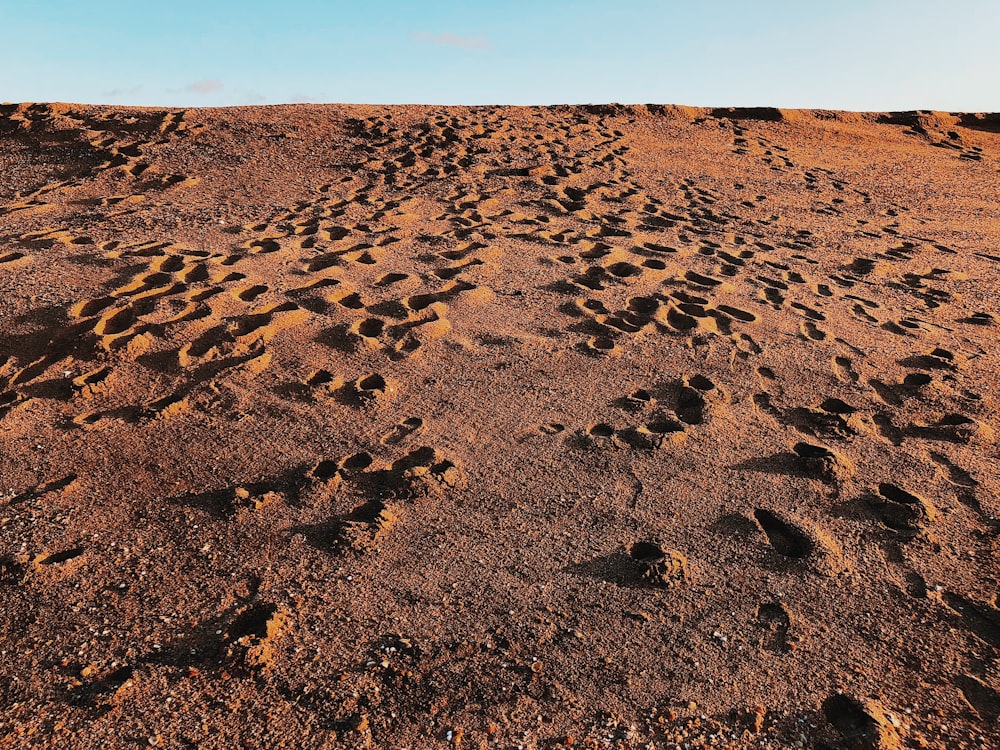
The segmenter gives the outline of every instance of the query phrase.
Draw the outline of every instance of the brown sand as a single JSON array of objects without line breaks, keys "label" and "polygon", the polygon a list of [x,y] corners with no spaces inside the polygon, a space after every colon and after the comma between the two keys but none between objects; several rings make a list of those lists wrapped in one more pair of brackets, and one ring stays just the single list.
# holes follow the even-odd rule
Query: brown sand
[{"label": "brown sand", "polygon": [[1000,710],[996,307],[1000,286],[1000,117],[923,112],[886,114],[636,107],[473,108],[312,106],[180,111],[13,104],[0,110],[0,747],[559,748],[563,747],[996,748]]}]

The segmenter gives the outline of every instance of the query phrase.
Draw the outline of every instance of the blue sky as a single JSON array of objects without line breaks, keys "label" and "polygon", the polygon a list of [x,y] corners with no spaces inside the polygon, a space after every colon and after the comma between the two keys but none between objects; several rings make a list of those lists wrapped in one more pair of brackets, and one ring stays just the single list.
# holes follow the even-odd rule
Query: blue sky
[{"label": "blue sky", "polygon": [[259,0],[0,0],[0,100],[195,106],[310,102],[504,104],[607,102],[651,102],[711,106],[771,106],[866,110],[931,109],[977,111],[1000,111],[1000,2],[996,0],[756,0],[605,0],[413,1]]}]

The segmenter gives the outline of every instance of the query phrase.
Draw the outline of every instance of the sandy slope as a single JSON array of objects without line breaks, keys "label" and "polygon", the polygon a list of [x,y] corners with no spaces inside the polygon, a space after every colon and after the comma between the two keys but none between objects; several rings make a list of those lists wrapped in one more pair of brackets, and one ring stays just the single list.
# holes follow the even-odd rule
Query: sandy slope
[{"label": "sandy slope", "polygon": [[893,115],[658,107],[459,108],[308,106],[171,112],[54,105],[0,107],[0,747],[13,747],[673,747],[997,747],[1000,689],[998,583],[997,296],[1000,291],[1000,118],[915,112]]}]

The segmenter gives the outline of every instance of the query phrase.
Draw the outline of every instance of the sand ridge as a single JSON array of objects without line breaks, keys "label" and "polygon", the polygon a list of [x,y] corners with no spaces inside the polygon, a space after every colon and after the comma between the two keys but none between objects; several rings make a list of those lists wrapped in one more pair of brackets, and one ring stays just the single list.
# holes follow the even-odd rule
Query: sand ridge
[{"label": "sand ridge", "polygon": [[318,106],[169,110],[30,104],[0,106],[0,617],[0,731],[9,747],[647,747],[992,747],[1000,714],[996,405],[1000,120],[992,114],[868,113],[611,105],[543,108]]}]

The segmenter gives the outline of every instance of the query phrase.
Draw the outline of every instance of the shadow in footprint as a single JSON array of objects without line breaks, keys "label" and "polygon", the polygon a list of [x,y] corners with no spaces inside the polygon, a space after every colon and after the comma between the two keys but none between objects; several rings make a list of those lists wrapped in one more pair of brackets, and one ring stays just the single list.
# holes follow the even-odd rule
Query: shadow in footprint
[{"label": "shadow in footprint", "polygon": [[99,714],[110,712],[115,706],[108,700],[114,695],[135,675],[135,667],[128,665],[113,670],[92,682],[82,684],[71,689],[66,701],[71,705],[84,707],[94,710]]},{"label": "shadow in footprint", "polygon": [[615,584],[621,586],[637,586],[641,585],[640,575],[641,571],[635,560],[624,552],[618,551],[583,562],[568,565],[563,571],[579,576],[587,577]]},{"label": "shadow in footprint", "polygon": [[754,513],[754,517],[767,538],[771,546],[777,553],[786,558],[799,559],[807,557],[814,551],[815,543],[807,534],[789,522],[783,519],[776,514],[766,509],[756,509]]},{"label": "shadow in footprint", "polygon": [[846,438],[856,434],[856,432],[841,414],[801,407],[795,407],[785,412],[784,416],[787,422],[801,432],[820,438],[828,437],[833,438]]},{"label": "shadow in footprint", "polygon": [[342,534],[343,522],[336,518],[331,520],[314,524],[299,525],[288,528],[287,532],[292,535],[301,535],[310,546],[320,551],[329,552],[335,549]]},{"label": "shadow in footprint", "polygon": [[836,694],[826,699],[821,706],[826,720],[841,734],[842,744],[837,746],[854,750],[873,750],[890,747],[889,743],[883,743],[883,729],[880,715],[876,715],[872,707],[853,697],[843,694]]},{"label": "shadow in footprint", "polygon": [[757,621],[764,631],[761,637],[761,648],[772,653],[786,653],[791,650],[786,638],[790,627],[790,617],[784,606],[777,601],[762,604],[758,607],[757,616]]},{"label": "shadow in footprint", "polygon": [[799,456],[791,452],[781,452],[770,456],[754,458],[729,466],[730,469],[760,473],[797,476],[806,476],[801,467]]},{"label": "shadow in footprint", "polygon": [[356,346],[355,341],[351,334],[349,324],[338,324],[323,331],[317,336],[316,341],[325,345],[334,350],[347,353],[355,352]]},{"label": "shadow in footprint", "polygon": [[966,675],[961,675],[954,680],[968,704],[985,720],[996,721],[1000,716],[1000,695],[994,690],[973,677]]},{"label": "shadow in footprint", "polygon": [[706,404],[704,398],[699,390],[689,385],[681,385],[677,397],[676,414],[681,421],[690,425],[698,425],[703,423]]},{"label": "shadow in footprint", "polygon": [[166,499],[167,503],[203,510],[214,518],[222,520],[229,519],[244,507],[254,508],[256,500],[273,495],[280,495],[286,502],[294,504],[298,501],[300,491],[305,483],[305,469],[297,469],[275,477],[255,482],[243,483],[215,490],[197,493],[187,493]]},{"label": "shadow in footprint", "polygon": [[955,593],[945,591],[942,596],[944,603],[958,615],[967,629],[988,644],[1000,648],[1000,610],[988,604],[975,602]]},{"label": "shadow in footprint", "polygon": [[737,513],[731,513],[723,516],[716,520],[708,529],[713,533],[737,538],[748,539],[759,532],[758,527],[744,515]]}]

